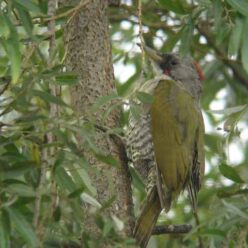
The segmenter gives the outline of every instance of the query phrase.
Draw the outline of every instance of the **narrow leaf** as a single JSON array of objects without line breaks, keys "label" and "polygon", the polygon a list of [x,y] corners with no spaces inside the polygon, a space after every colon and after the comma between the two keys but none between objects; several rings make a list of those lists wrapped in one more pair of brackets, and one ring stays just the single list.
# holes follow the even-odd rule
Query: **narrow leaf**
[{"label": "narrow leaf", "polygon": [[[241,56],[242,64],[247,73],[248,73],[248,45],[247,41],[248,33],[248,16],[245,21],[244,27],[243,30],[242,44],[241,51]],[[248,10],[248,5],[247,7],[247,12]]]},{"label": "narrow leaf", "polygon": [[4,188],[4,192],[5,191],[9,193],[14,195],[14,194],[25,197],[33,197],[35,196],[35,192],[31,187],[24,184],[12,184],[8,185],[8,186]]},{"label": "narrow leaf", "polygon": [[169,10],[178,14],[185,14],[186,12],[183,7],[179,1],[163,0],[159,0],[159,2],[162,6],[168,10]]},{"label": "narrow leaf", "polygon": [[192,39],[193,33],[193,29],[194,29],[193,25],[192,20],[189,20],[189,23],[184,26],[182,33],[180,48],[180,54],[183,56],[187,55],[189,53]]},{"label": "narrow leaf", "polygon": [[38,96],[39,97],[43,100],[48,103],[52,103],[60,105],[67,106],[67,107],[69,106],[58,97],[56,97],[47,92],[45,92],[37,90],[32,90],[32,92],[31,92],[34,96]]},{"label": "narrow leaf", "polygon": [[32,30],[33,30],[33,26],[32,22],[31,17],[28,11],[24,10],[23,7],[19,6],[19,4],[17,4],[16,7],[20,17],[22,23],[24,28],[29,36],[32,37],[33,37]]},{"label": "narrow leaf", "polygon": [[7,212],[3,209],[2,208],[0,215],[0,247],[3,248],[9,248],[10,246],[10,222],[8,212]]},{"label": "narrow leaf", "polygon": [[227,0],[228,4],[229,4],[236,10],[240,13],[244,15],[244,16],[248,16],[248,4],[247,0]]},{"label": "narrow leaf", "polygon": [[113,92],[113,93],[109,95],[103,96],[99,98],[98,99],[91,108],[92,113],[93,112],[96,112],[100,107],[106,104],[112,102],[110,101],[119,99],[119,97],[116,92]]},{"label": "narrow leaf", "polygon": [[101,161],[109,165],[116,166],[120,165],[119,164],[117,160],[110,155],[96,154],[96,157]]},{"label": "narrow leaf", "polygon": [[37,240],[36,235],[30,223],[19,210],[13,208],[9,208],[5,210],[9,211],[7,212],[9,213],[11,222],[13,222],[15,228],[22,238],[23,239],[32,247],[38,247],[38,243]]},{"label": "narrow leaf", "polygon": [[22,7],[28,11],[29,11],[33,12],[37,14],[41,13],[41,11],[38,5],[33,2],[34,1],[28,0],[14,0],[15,3],[17,3],[22,6]]},{"label": "narrow leaf", "polygon": [[78,75],[76,73],[70,72],[63,72],[65,73],[60,73],[60,74],[55,76],[56,82],[61,85],[72,85],[78,82]]},{"label": "narrow leaf", "polygon": [[88,194],[84,192],[84,193],[81,194],[81,198],[84,202],[88,203],[93,206],[97,208],[101,208],[101,204],[94,198],[92,197]]},{"label": "narrow leaf", "polygon": [[241,17],[236,17],[235,26],[234,26],[231,34],[229,43],[228,52],[229,56],[237,54],[240,46],[242,36],[243,24],[244,24],[243,19],[239,18]]},{"label": "narrow leaf", "polygon": [[213,114],[228,115],[229,115],[240,112],[244,110],[246,109],[244,108],[248,108],[248,104],[244,104],[246,105],[242,105],[228,108],[217,110],[212,110],[206,111]]},{"label": "narrow leaf", "polygon": [[62,190],[67,190],[71,193],[75,191],[76,190],[76,186],[72,179],[63,167],[57,167],[56,169],[55,178],[58,185],[59,185]]},{"label": "narrow leaf", "polygon": [[5,45],[7,53],[8,56],[11,63],[11,70],[12,82],[15,83],[17,82],[20,74],[21,68],[21,54],[19,48],[19,43],[17,39],[16,38],[15,40],[16,36],[12,36],[8,41],[1,41],[6,44]]},{"label": "narrow leaf", "polygon": [[232,214],[235,214],[239,216],[244,219],[248,220],[248,216],[247,213],[246,213],[234,205],[230,203],[227,203],[224,199],[223,201],[224,205],[228,208],[226,209],[229,209]]},{"label": "narrow leaf", "polygon": [[219,166],[219,169],[222,175],[227,178],[237,183],[243,183],[243,181],[239,175],[234,168],[231,167],[227,165],[223,164]]},{"label": "narrow leaf", "polygon": [[153,96],[144,92],[137,92],[136,95],[139,100],[143,103],[151,104],[153,101]]}]

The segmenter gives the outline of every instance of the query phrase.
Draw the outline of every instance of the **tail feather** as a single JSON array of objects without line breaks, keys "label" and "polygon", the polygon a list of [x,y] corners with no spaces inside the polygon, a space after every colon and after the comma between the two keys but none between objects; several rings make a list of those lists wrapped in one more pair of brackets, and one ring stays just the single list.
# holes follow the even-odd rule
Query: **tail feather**
[{"label": "tail feather", "polygon": [[150,190],[142,208],[141,213],[137,220],[134,230],[134,236],[137,241],[138,245],[142,248],[146,247],[151,235],[153,229],[156,224],[159,215],[162,209],[161,207],[160,200],[158,194],[156,185]]}]

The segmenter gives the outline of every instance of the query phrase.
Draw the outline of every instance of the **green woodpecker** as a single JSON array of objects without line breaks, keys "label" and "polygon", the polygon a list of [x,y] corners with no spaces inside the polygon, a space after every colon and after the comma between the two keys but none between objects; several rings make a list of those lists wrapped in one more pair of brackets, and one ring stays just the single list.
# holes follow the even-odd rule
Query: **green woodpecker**
[{"label": "green woodpecker", "polygon": [[140,91],[148,93],[153,96],[152,104],[147,104],[139,103],[142,110],[138,118],[130,116],[129,126],[127,134],[128,155],[133,162],[135,168],[139,172],[147,187],[147,197],[143,204],[140,215],[137,220],[134,230],[134,236],[141,248],[146,247],[155,224],[162,209],[168,212],[172,202],[186,187],[194,210],[196,206],[197,194],[200,188],[202,179],[204,172],[204,125],[199,101],[202,89],[203,74],[202,74],[199,66],[190,58],[180,58],[177,54],[171,53],[160,54],[145,46],[145,51],[161,71],[161,75],[141,86]]}]

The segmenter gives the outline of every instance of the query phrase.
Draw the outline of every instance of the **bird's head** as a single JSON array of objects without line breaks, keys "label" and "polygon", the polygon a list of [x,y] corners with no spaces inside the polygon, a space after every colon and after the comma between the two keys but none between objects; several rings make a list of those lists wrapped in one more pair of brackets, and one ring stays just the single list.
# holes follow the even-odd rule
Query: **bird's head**
[{"label": "bird's head", "polygon": [[195,97],[199,98],[202,90],[202,81],[204,80],[204,76],[200,67],[193,59],[189,57],[181,58],[178,54],[174,53],[160,53],[144,45],[144,50],[148,56],[156,65],[163,73],[169,76],[173,79],[182,83],[187,91],[188,91]]}]

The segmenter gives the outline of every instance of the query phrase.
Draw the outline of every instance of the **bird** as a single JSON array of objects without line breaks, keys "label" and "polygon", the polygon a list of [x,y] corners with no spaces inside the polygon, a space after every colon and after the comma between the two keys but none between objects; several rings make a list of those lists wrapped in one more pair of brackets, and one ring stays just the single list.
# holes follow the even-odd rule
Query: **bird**
[{"label": "bird", "polygon": [[145,248],[147,245],[158,218],[162,210],[169,211],[171,207],[172,202],[176,200],[179,194],[186,189],[194,212],[196,210],[197,200],[197,195],[202,183],[204,172],[204,123],[201,110],[200,101],[204,76],[198,64],[190,57],[181,57],[176,53],[160,53],[145,45],[143,49],[155,66],[157,74],[153,79],[149,80],[138,87],[139,92],[143,92],[151,95],[152,99],[150,102],[135,101],[140,110],[138,116],[130,115],[127,131],[127,153],[129,158],[140,175],[146,187],[147,195],[143,203],[133,231],[134,237],[141,248]]}]

